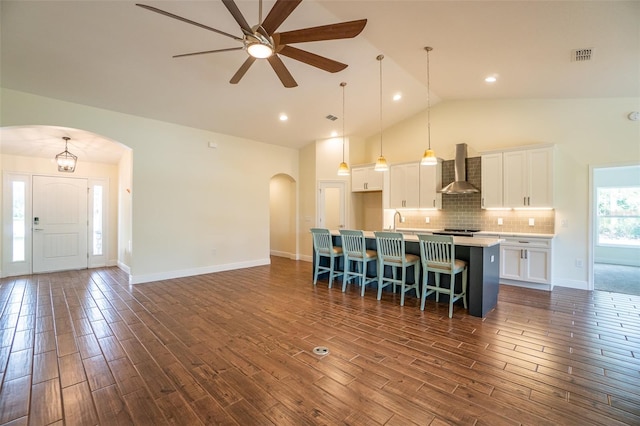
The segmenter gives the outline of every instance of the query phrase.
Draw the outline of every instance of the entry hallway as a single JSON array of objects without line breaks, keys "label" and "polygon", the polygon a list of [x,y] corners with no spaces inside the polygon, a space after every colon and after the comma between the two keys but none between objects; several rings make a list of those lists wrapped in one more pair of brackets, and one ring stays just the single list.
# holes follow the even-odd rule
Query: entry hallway
[{"label": "entry hallway", "polygon": [[[461,306],[456,305],[453,320],[447,317],[447,303],[429,302],[422,313],[417,299],[408,296],[404,307],[399,307],[399,297],[386,292],[379,303],[371,290],[361,299],[357,287],[350,286],[344,295],[337,284],[330,290],[324,280],[313,288],[310,263],[273,258],[270,266],[129,286],[126,275],[116,267],[2,279],[0,289],[0,378],[0,424],[114,425],[211,424],[265,425],[344,424],[360,425],[525,424],[574,425],[640,424],[640,296],[557,288],[551,293],[501,285],[498,307],[484,319],[469,317]],[[326,346],[331,353],[322,356],[312,353],[315,346]]]}]

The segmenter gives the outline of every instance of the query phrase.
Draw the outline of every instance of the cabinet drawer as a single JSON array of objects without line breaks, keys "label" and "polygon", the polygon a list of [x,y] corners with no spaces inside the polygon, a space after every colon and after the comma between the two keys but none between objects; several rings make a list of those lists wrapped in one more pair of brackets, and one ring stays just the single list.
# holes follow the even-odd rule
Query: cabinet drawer
[{"label": "cabinet drawer", "polygon": [[526,248],[526,247],[547,248],[551,248],[551,239],[541,238],[533,238],[525,237],[527,238],[517,237],[502,237],[506,240],[501,244],[503,245],[516,246]]}]

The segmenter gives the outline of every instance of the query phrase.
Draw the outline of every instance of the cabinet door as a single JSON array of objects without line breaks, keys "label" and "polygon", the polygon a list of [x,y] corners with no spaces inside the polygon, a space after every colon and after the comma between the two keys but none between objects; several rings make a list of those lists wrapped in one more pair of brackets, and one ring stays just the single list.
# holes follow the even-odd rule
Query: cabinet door
[{"label": "cabinet door", "polygon": [[372,191],[379,191],[383,190],[383,182],[384,172],[375,171],[373,166],[367,168],[367,190]]},{"label": "cabinet door", "polygon": [[501,245],[501,255],[500,259],[501,265],[501,270],[500,277],[502,278],[518,280],[522,280],[524,276],[524,263],[522,260],[522,249],[518,247]]},{"label": "cabinet door", "polygon": [[357,168],[353,167],[351,171],[351,188],[352,192],[361,192],[366,190],[367,169],[365,168]]},{"label": "cabinet door", "polygon": [[534,207],[553,207],[553,152],[551,148],[542,148],[528,151],[528,169],[529,173],[528,186],[528,195],[529,206]]},{"label": "cabinet door", "polygon": [[526,151],[503,152],[503,170],[504,176],[503,183],[504,207],[526,207],[528,175],[528,160]]},{"label": "cabinet door", "polygon": [[420,182],[419,186],[420,194],[420,208],[433,208],[442,209],[442,194],[437,192],[442,186],[442,181],[441,177],[442,173],[442,164],[439,160],[436,166],[420,166]]},{"label": "cabinet door", "polygon": [[419,208],[419,167],[419,163],[395,165],[390,167],[390,208]]},{"label": "cabinet door", "polygon": [[525,274],[524,278],[526,281],[549,284],[551,280],[550,273],[551,270],[550,265],[550,254],[549,250],[541,249],[526,249],[525,260]]},{"label": "cabinet door", "polygon": [[482,155],[481,160],[481,189],[482,193],[481,208],[488,208],[503,207],[503,153],[492,154]]}]

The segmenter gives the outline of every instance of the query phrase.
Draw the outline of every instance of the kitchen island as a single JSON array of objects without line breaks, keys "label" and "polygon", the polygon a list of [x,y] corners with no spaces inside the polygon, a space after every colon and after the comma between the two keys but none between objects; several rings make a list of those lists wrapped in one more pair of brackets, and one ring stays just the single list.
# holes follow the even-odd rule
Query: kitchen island
[{"label": "kitchen island", "polygon": [[[500,243],[504,240],[497,238],[469,237],[459,237],[455,236],[454,241],[456,252],[456,258],[466,261],[468,265],[468,282],[467,291],[468,309],[470,316],[483,317],[496,306],[499,286],[500,262]],[[407,253],[421,255],[417,235],[405,235],[405,249]],[[364,232],[368,249],[376,250],[375,236],[373,232]],[[332,231],[335,246],[341,246],[341,239],[338,231]],[[375,266],[370,264],[369,275],[376,276]],[[448,285],[448,276],[442,275],[443,284]],[[446,300],[447,296],[442,295],[441,300]]]}]

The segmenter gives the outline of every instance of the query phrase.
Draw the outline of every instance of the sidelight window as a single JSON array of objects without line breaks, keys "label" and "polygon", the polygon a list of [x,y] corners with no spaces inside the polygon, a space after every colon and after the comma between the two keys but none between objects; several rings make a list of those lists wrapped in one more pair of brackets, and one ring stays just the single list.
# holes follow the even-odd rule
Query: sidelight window
[{"label": "sidelight window", "polygon": [[26,184],[22,181],[13,181],[12,184],[12,262],[21,262],[25,260],[26,252],[25,242],[26,226],[25,220],[26,216]]}]

